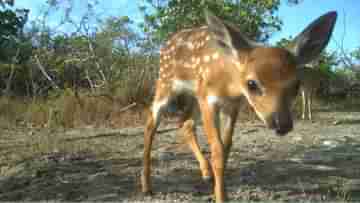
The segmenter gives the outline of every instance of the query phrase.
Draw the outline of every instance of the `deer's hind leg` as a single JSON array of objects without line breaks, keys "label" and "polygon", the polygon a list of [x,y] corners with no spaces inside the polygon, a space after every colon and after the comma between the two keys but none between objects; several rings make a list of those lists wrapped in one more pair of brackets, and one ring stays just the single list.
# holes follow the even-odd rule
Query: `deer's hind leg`
[{"label": "deer's hind leg", "polygon": [[184,108],[184,113],[181,119],[181,130],[184,136],[186,142],[192,151],[199,164],[202,176],[202,178],[206,181],[210,180],[212,175],[211,172],[209,162],[204,156],[202,152],[198,143],[196,132],[196,126],[195,122],[193,118],[194,116],[194,112],[196,111],[197,103],[195,99],[193,98],[187,98],[186,101],[186,105]]},{"label": "deer's hind leg", "polygon": [[155,96],[154,100],[148,112],[147,121],[144,133],[144,141],[143,164],[143,168],[141,180],[142,192],[147,193],[151,193],[151,182],[150,178],[151,170],[151,151],[153,139],[157,129],[160,123],[161,115],[170,103],[172,91],[168,88],[160,85],[158,81]]}]

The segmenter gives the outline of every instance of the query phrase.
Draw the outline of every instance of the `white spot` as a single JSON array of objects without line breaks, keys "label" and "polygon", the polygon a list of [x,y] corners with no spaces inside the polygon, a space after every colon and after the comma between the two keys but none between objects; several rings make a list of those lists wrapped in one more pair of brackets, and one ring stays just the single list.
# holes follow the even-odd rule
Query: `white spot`
[{"label": "white spot", "polygon": [[178,39],[177,37],[177,45],[181,45],[184,41],[183,38],[179,37]]},{"label": "white spot", "polygon": [[208,34],[205,39],[207,41],[211,40],[210,39],[210,36]]},{"label": "white spot", "polygon": [[193,50],[195,48],[193,44],[194,43],[189,42],[188,41],[187,46],[190,50]]},{"label": "white spot", "polygon": [[219,53],[217,52],[215,52],[212,56],[213,59],[216,60],[219,58]]},{"label": "white spot", "polygon": [[213,105],[217,103],[218,103],[219,99],[219,97],[210,95],[211,96],[207,96],[207,100],[208,104]]},{"label": "white spot", "polygon": [[204,59],[204,62],[209,62],[210,60],[210,56],[206,55],[205,55],[203,59]]}]

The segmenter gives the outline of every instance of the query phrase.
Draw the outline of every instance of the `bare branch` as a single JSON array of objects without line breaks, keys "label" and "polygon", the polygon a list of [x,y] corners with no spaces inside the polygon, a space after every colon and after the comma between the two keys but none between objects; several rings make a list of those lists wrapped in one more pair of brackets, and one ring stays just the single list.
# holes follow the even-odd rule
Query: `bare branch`
[{"label": "bare branch", "polygon": [[96,67],[99,72],[100,75],[102,79],[104,84],[108,83],[107,82],[107,80],[103,71],[104,70],[102,70],[100,65],[96,59],[97,59],[96,56],[91,40],[88,37],[88,44],[91,55],[92,58],[94,59]]},{"label": "bare branch", "polygon": [[355,65],[351,56],[350,56],[348,52],[344,47],[344,43],[346,35],[347,28],[346,25],[346,12],[343,8],[343,29],[342,33],[341,40],[340,42],[334,38],[333,39],[339,51],[339,53],[341,56],[340,58],[342,63],[348,67],[352,69]]},{"label": "bare branch", "polygon": [[134,103],[131,104],[124,107],[119,110],[118,109],[118,113],[124,112],[136,106],[138,104],[134,102]]},{"label": "bare branch", "polygon": [[37,66],[42,73],[45,77],[51,84],[53,88],[58,89],[59,89],[59,88],[53,80],[47,73],[45,70],[45,69],[41,63],[37,55],[34,56],[34,57],[36,60]]}]

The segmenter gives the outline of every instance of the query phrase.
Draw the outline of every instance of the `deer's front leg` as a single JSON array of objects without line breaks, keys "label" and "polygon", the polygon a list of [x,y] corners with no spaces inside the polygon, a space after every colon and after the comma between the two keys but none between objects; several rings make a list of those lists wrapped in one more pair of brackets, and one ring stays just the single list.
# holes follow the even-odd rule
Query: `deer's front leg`
[{"label": "deer's front leg", "polygon": [[208,142],[210,146],[211,156],[211,164],[214,177],[214,192],[217,203],[223,202],[225,200],[224,177],[224,148],[220,138],[219,131],[217,123],[219,114],[217,107],[213,103],[209,102],[207,98],[201,98],[200,105],[205,134],[206,134]]}]

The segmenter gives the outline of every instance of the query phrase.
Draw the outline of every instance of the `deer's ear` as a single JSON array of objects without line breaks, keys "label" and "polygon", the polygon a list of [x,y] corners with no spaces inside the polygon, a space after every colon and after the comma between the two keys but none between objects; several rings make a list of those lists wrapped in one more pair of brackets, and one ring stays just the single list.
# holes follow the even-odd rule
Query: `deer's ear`
[{"label": "deer's ear", "polygon": [[208,10],[205,10],[205,16],[208,27],[213,39],[214,39],[214,45],[219,49],[227,53],[234,53],[234,49],[236,51],[240,51],[247,50],[252,48],[252,42],[248,39],[234,26],[228,23],[224,23],[224,22],[214,15]]},{"label": "deer's ear", "polygon": [[309,62],[317,57],[326,46],[328,43],[332,34],[333,30],[337,17],[337,13],[334,11],[325,14],[314,21],[297,36],[290,44],[289,49],[295,56],[299,65],[303,65]]}]

